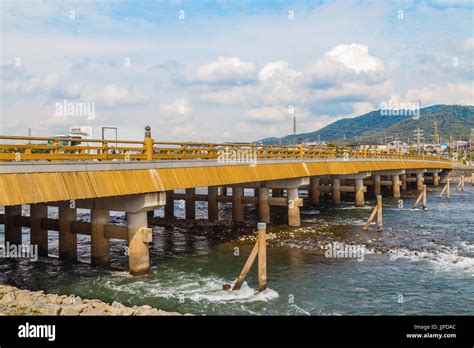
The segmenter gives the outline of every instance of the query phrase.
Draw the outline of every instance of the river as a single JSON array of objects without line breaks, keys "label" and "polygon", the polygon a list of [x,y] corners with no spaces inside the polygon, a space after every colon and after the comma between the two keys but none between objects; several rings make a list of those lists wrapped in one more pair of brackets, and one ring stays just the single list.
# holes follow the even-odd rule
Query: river
[{"label": "river", "polygon": [[[384,198],[384,232],[376,232],[373,225],[367,233],[362,228],[375,201],[368,195],[365,208],[355,208],[350,196],[344,198],[341,206],[333,207],[324,197],[319,208],[304,207],[301,212],[302,226],[295,228],[285,227],[286,215],[284,208],[272,208],[272,225],[268,227],[269,243],[267,250],[268,289],[260,293],[256,291],[257,281],[255,268],[240,292],[222,290],[223,284],[235,281],[252,247],[252,234],[243,237],[247,228],[226,227],[232,231],[221,231],[219,227],[200,227],[191,228],[154,226],[151,254],[151,273],[145,276],[130,276],[126,270],[127,260],[125,242],[115,240],[111,244],[111,269],[94,268],[90,267],[90,237],[80,235],[78,250],[80,262],[70,265],[64,264],[57,259],[58,249],[57,232],[49,232],[50,257],[38,261],[6,259],[0,260],[0,282],[32,290],[42,290],[55,293],[74,294],[83,298],[96,298],[107,302],[118,301],[129,306],[147,304],[164,310],[201,315],[468,315],[474,315],[474,187],[466,186],[466,191],[462,193],[453,189],[450,201],[429,191],[427,211],[410,209],[416,197],[416,191],[403,198],[404,208],[399,208],[397,200]],[[326,258],[323,248],[333,240],[365,247],[365,253],[359,258]],[[254,207],[246,206],[245,219],[248,225],[256,224]],[[231,211],[229,206],[221,205],[220,218],[230,220]],[[206,214],[206,203],[198,203],[197,218],[204,218]],[[175,209],[178,217],[184,216],[182,206],[177,201]],[[23,232],[23,243],[29,243],[29,231],[25,228]],[[90,217],[85,210],[78,215],[85,221]],[[123,222],[123,216],[115,212],[114,221]],[[222,241],[210,236],[221,233],[226,236]],[[4,240],[3,225],[0,225],[0,243]],[[162,216],[162,209],[155,212],[155,216]],[[50,215],[55,217],[56,211],[50,208]]]}]

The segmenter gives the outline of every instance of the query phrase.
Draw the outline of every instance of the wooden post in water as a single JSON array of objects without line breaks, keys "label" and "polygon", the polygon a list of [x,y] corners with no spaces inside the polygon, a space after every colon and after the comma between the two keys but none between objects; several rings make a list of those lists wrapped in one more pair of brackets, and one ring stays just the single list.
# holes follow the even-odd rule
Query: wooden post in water
[{"label": "wooden post in water", "polygon": [[423,192],[422,205],[423,209],[427,209],[427,196],[426,185],[423,185]]},{"label": "wooden post in water", "polygon": [[474,186],[474,173],[472,173],[471,176],[471,186]]},{"label": "wooden post in water", "polygon": [[463,174],[461,177],[461,190],[463,193],[464,189],[465,183],[465,178]]},{"label": "wooden post in water", "polygon": [[442,191],[441,192],[439,196],[440,197],[442,197],[445,192],[447,193],[447,197],[450,198],[450,180],[451,179],[447,178],[446,184]]},{"label": "wooden post in water", "polygon": [[267,285],[266,261],[266,223],[258,223],[258,288],[260,292],[266,289]]},{"label": "wooden post in water", "polygon": [[377,195],[377,229],[378,231],[382,231],[383,227],[382,210],[382,195]]},{"label": "wooden post in water", "polygon": [[382,218],[382,195],[377,195],[376,199],[377,197],[376,205],[372,211],[367,222],[366,223],[362,228],[364,229],[362,230],[368,230],[369,227],[371,222],[372,222],[376,215],[377,215],[377,230],[380,231],[382,230],[383,221]]},{"label": "wooden post in water", "polygon": [[421,200],[422,202],[422,208],[425,209],[427,208],[426,191],[426,185],[423,185],[421,194],[419,196],[416,201],[412,207],[412,209],[416,209],[420,202]]},{"label": "wooden post in water", "polygon": [[[243,268],[232,290],[240,290],[242,285],[245,280],[255,261],[258,254],[258,273],[259,291],[262,291],[266,289],[267,282],[266,269],[266,223],[258,223],[258,238],[248,258],[245,263]],[[223,289],[227,290],[230,288],[228,284],[224,284]]]}]

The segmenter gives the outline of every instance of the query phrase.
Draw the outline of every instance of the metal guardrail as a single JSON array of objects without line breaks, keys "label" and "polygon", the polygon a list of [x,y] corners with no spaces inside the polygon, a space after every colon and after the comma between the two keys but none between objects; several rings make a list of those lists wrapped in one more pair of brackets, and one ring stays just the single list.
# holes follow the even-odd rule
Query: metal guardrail
[{"label": "metal guardrail", "polygon": [[227,143],[221,144],[190,142],[158,142],[146,137],[143,141],[119,140],[108,140],[40,137],[6,136],[0,136],[0,162],[9,161],[69,161],[92,160],[104,161],[121,160],[164,160],[213,159],[237,159],[242,158],[251,159],[321,158],[383,158],[432,160],[452,162],[448,159],[436,156],[416,155],[406,155],[372,150],[358,151],[345,147],[331,147],[292,145],[285,146],[235,143]]}]

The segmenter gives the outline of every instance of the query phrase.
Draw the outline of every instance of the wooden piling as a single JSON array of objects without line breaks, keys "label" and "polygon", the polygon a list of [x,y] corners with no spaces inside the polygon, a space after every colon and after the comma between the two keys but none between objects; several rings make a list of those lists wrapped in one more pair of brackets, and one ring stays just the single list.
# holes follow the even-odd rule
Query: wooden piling
[{"label": "wooden piling", "polygon": [[447,178],[446,183],[444,187],[439,196],[440,197],[442,197],[445,192],[447,193],[447,197],[450,198],[450,178]]},{"label": "wooden piling", "polygon": [[248,274],[255,260],[258,253],[258,241],[254,246],[238,278],[232,290],[240,290],[240,289]]},{"label": "wooden piling", "polygon": [[382,195],[377,195],[377,229],[378,231],[382,231],[383,227],[382,207]]},{"label": "wooden piling", "polygon": [[267,285],[266,261],[266,223],[258,223],[258,288],[260,292],[266,289]]},{"label": "wooden piling", "polygon": [[427,196],[426,185],[423,185],[423,192],[422,205],[423,209],[427,209]]},{"label": "wooden piling", "polygon": [[363,227],[363,230],[368,230],[370,224],[373,220],[376,214],[378,209],[377,210],[377,205],[372,211],[369,217],[367,222],[366,223]]},{"label": "wooden piling", "polygon": [[422,190],[422,191],[419,196],[415,202],[412,207],[412,209],[416,209],[421,201],[422,201],[422,208],[425,209],[427,208],[426,188],[426,185],[423,185]]},{"label": "wooden piling", "polygon": [[[265,290],[267,286],[266,259],[266,223],[258,223],[257,227],[258,229],[258,234],[257,241],[254,246],[248,258],[245,263],[243,268],[232,290],[240,290],[242,285],[245,280],[255,261],[258,255],[258,285],[259,291]],[[224,290],[228,290],[228,287],[224,285]]]}]

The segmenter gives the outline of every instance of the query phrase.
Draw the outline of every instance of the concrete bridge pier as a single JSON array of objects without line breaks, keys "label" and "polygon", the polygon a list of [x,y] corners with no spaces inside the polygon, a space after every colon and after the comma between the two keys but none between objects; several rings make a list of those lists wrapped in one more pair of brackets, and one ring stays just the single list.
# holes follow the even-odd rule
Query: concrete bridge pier
[{"label": "concrete bridge pier", "polygon": [[189,188],[185,189],[185,218],[188,219],[195,219],[196,214],[195,197],[195,188]]},{"label": "concrete bridge pier", "polygon": [[288,225],[291,226],[300,226],[300,212],[299,207],[300,207],[299,203],[298,188],[289,188],[288,191],[287,199],[288,203]]},{"label": "concrete bridge pier", "polygon": [[433,185],[434,187],[438,187],[439,185],[439,176],[438,172],[434,172],[433,175]]},{"label": "concrete bridge pier", "polygon": [[419,172],[417,173],[416,174],[416,183],[417,191],[421,192],[422,190],[423,192],[423,181],[424,183],[423,173]]},{"label": "concrete bridge pier", "polygon": [[77,261],[77,234],[73,232],[72,227],[72,223],[77,220],[77,210],[71,207],[72,203],[67,201],[58,205],[59,231],[59,259],[66,261],[73,262]]},{"label": "concrete bridge pier", "polygon": [[98,209],[92,209],[91,212],[91,264],[99,266],[109,266],[110,260],[110,239],[105,237],[105,227],[109,222],[110,213],[108,210]]},{"label": "concrete bridge pier", "polygon": [[16,217],[22,215],[22,205],[17,205],[15,206],[5,206],[5,233],[4,235],[5,243],[8,242],[11,244],[20,245],[22,242],[22,228],[17,226],[15,223]]},{"label": "concrete bridge pier", "polygon": [[216,186],[209,186],[208,189],[208,218],[210,221],[214,221],[218,220],[218,203],[217,199],[218,193],[218,187]]},{"label": "concrete bridge pier", "polygon": [[[139,194],[82,200],[77,200],[77,207],[82,208],[91,209],[91,222],[90,226],[91,244],[91,260],[93,265],[99,265],[104,266],[109,264],[110,256],[110,249],[109,238],[115,238],[128,241],[129,270],[131,274],[139,274],[146,273],[149,269],[150,265],[148,243],[152,242],[152,230],[148,226],[147,212],[152,211],[166,204],[166,197],[164,192]],[[109,225],[109,211],[121,211],[127,214],[127,227],[121,226]],[[72,234],[83,233],[80,231],[89,228],[82,223],[69,224],[70,228],[76,230]],[[67,225],[67,221],[72,221],[72,214],[71,209],[64,212],[60,216],[65,216],[67,220],[59,221],[59,227]],[[77,242],[75,247],[77,251]]]},{"label": "concrete bridge pier", "polygon": [[140,274],[148,272],[150,267],[148,243],[152,241],[151,229],[147,228],[147,217],[146,212],[127,212],[128,227],[129,259],[129,270],[131,274]]},{"label": "concrete bridge pier", "polygon": [[392,194],[394,198],[399,198],[401,197],[400,186],[401,186],[400,177],[399,175],[392,175]]},{"label": "concrete bridge pier", "polygon": [[172,219],[175,217],[174,212],[174,199],[173,194],[174,196],[174,190],[168,190],[170,191],[166,191],[166,202],[165,206],[164,217],[167,219]]},{"label": "concrete bridge pier", "polygon": [[232,187],[232,205],[233,221],[236,222],[242,222],[243,220],[243,209],[242,198],[244,195],[244,191],[243,187],[234,187],[236,186]]},{"label": "concrete bridge pier", "polygon": [[331,186],[332,194],[332,200],[334,205],[340,205],[341,203],[341,195],[340,186],[341,179],[337,177],[333,177]]},{"label": "concrete bridge pier", "polygon": [[34,245],[38,245],[38,256],[48,256],[48,230],[42,228],[41,223],[41,219],[46,219],[48,215],[48,209],[47,205],[43,204],[34,204],[30,206],[30,244]]},{"label": "concrete bridge pier", "polygon": [[407,191],[407,174],[405,173],[400,175],[401,185],[401,191],[402,193],[406,193]]},{"label": "concrete bridge pier", "polygon": [[310,180],[308,176],[303,178],[286,179],[267,181],[262,183],[261,187],[264,187],[274,189],[286,189],[287,192],[286,203],[288,211],[288,226],[300,226],[300,208],[303,204],[302,200],[299,196],[299,188],[310,184]]},{"label": "concrete bridge pier", "polygon": [[364,189],[363,183],[363,179],[361,178],[359,179],[355,179],[355,201],[356,207],[363,207],[364,205],[364,193],[363,189]]},{"label": "concrete bridge pier", "polygon": [[310,177],[309,194],[312,206],[314,207],[319,204],[320,198],[320,181],[319,177]]},{"label": "concrete bridge pier", "polygon": [[342,179],[349,179],[354,180],[354,184],[355,202],[356,207],[360,207],[364,206],[364,192],[366,192],[366,186],[364,186],[364,179],[371,176],[371,172],[362,172],[357,174],[343,175],[339,177]]},{"label": "concrete bridge pier", "polygon": [[431,175],[424,178],[424,183],[427,184],[431,184],[435,187],[438,187],[440,182],[440,179],[439,172],[441,172],[441,169],[428,169],[425,171]]}]

